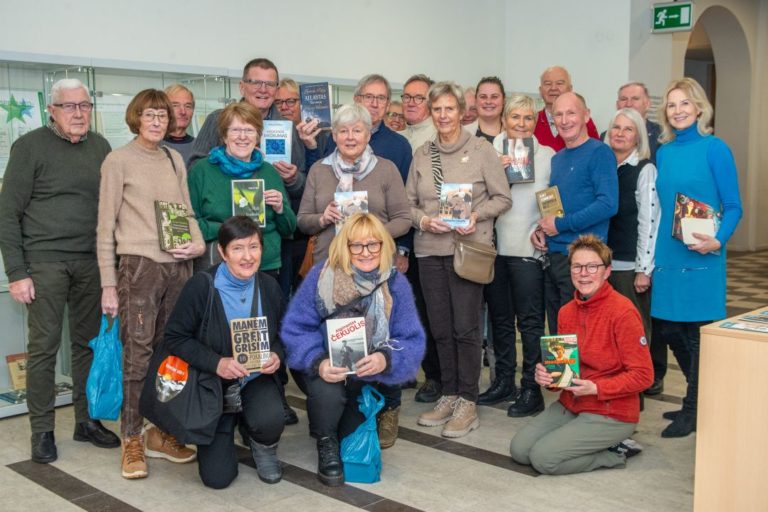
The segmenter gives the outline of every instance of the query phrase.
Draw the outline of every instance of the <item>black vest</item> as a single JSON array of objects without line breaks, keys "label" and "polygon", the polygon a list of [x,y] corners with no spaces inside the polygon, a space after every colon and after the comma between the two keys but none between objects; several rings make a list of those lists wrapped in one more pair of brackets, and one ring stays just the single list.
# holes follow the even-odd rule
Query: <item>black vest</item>
[{"label": "black vest", "polygon": [[608,246],[613,250],[613,259],[617,260],[634,262],[636,257],[638,234],[638,208],[635,196],[639,175],[643,167],[651,161],[647,159],[642,159],[635,166],[625,163],[618,168],[619,201],[617,214],[611,218],[608,235]]}]

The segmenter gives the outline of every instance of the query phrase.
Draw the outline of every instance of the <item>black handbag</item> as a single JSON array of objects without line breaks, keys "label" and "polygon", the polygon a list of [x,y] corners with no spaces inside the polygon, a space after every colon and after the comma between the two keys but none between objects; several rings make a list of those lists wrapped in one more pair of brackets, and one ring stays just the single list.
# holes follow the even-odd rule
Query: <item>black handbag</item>
[{"label": "black handbag", "polygon": [[[182,444],[208,445],[213,441],[218,423],[223,411],[223,391],[220,377],[215,374],[203,371],[193,367],[167,350],[165,342],[161,341],[152,355],[140,398],[139,413],[163,431],[172,435]],[[197,334],[199,341],[206,341],[207,327],[213,303],[214,290],[212,277],[206,272],[201,272],[208,278],[210,286],[205,312]]]}]

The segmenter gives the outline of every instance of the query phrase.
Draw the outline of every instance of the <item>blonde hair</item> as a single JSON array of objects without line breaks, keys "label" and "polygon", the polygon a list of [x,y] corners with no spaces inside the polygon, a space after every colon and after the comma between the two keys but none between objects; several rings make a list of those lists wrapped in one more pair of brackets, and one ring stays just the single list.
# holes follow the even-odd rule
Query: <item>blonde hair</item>
[{"label": "blonde hair", "polygon": [[698,133],[702,135],[710,134],[713,130],[711,124],[713,116],[713,108],[700,84],[694,79],[687,77],[678,80],[674,80],[669,83],[663,96],[664,101],[659,104],[657,116],[662,129],[659,142],[663,144],[675,140],[675,136],[674,129],[669,122],[666,113],[666,108],[669,94],[674,90],[678,89],[685,93],[699,111],[697,126]]},{"label": "blonde hair", "polygon": [[334,268],[340,269],[348,275],[352,274],[351,256],[348,245],[351,240],[361,240],[369,237],[382,241],[382,247],[380,253],[379,271],[383,273],[389,270],[393,264],[395,249],[395,242],[380,220],[375,216],[369,213],[359,213],[353,215],[346,220],[341,230],[334,238],[329,246],[328,265]]}]

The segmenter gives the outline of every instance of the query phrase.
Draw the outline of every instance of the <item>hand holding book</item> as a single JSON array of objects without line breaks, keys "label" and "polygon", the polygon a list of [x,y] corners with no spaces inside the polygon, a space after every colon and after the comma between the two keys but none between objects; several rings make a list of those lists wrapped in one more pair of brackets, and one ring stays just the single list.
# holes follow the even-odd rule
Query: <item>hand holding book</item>
[{"label": "hand holding book", "polygon": [[276,214],[283,214],[283,197],[281,192],[275,189],[269,189],[264,192],[264,199],[265,205],[272,207]]},{"label": "hand holding book", "polygon": [[721,244],[717,238],[707,235],[693,232],[692,236],[700,242],[688,245],[688,249],[699,253],[703,255],[713,252],[719,251]]},{"label": "hand holding book", "polygon": [[573,378],[572,385],[566,388],[565,389],[571,392],[576,396],[597,395],[597,386],[593,381],[584,379]]}]

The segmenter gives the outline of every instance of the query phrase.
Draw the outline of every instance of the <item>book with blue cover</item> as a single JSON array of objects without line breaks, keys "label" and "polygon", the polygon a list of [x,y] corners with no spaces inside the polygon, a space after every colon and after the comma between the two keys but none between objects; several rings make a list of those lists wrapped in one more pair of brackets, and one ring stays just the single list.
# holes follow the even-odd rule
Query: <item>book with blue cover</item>
[{"label": "book with blue cover", "polygon": [[265,120],[260,145],[265,161],[271,164],[280,161],[287,162],[291,162],[291,152],[293,129],[291,120]]},{"label": "book with blue cover", "polygon": [[439,209],[439,219],[449,225],[453,229],[460,228],[465,228],[469,226],[472,206],[472,193],[473,189],[471,183],[444,183],[441,186]]},{"label": "book with blue cover", "polygon": [[316,119],[318,120],[318,127],[322,129],[331,129],[331,109],[332,101],[331,88],[328,82],[323,82],[319,83],[300,84],[301,115],[301,119],[306,122]]}]

